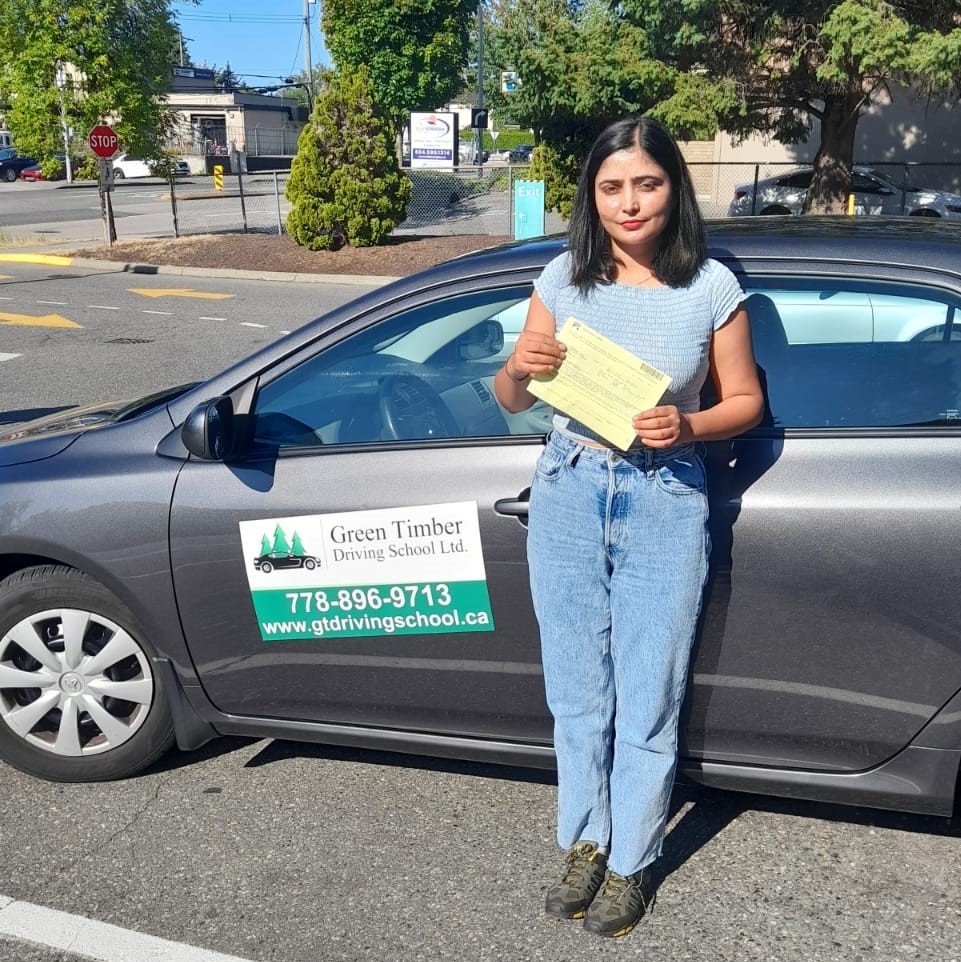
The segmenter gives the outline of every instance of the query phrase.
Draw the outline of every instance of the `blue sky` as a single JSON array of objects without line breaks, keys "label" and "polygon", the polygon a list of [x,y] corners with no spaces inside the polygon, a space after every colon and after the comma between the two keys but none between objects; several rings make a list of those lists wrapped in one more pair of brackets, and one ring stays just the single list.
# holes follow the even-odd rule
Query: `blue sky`
[{"label": "blue sky", "polygon": [[[172,9],[183,34],[193,63],[223,68],[229,61],[231,69],[250,85],[268,85],[274,79],[305,70],[304,0],[201,0],[198,6],[174,2]],[[309,3],[311,58],[314,64],[329,62],[319,27],[319,3]]]}]

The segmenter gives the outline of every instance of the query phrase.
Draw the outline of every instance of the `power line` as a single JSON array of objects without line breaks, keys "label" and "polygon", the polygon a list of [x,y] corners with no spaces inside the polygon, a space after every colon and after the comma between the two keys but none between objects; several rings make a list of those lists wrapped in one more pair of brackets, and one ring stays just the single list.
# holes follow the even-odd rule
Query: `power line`
[{"label": "power line", "polygon": [[204,22],[224,23],[283,24],[303,23],[303,18],[291,15],[271,15],[265,16],[228,13],[217,14],[211,13],[187,13],[179,10],[176,15],[176,19],[199,21]]}]

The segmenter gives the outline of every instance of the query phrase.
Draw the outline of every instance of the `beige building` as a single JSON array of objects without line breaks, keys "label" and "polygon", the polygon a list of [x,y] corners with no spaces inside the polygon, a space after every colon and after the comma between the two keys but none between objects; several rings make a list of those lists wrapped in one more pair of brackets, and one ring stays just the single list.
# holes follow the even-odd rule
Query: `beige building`
[{"label": "beige building", "polygon": [[225,92],[216,86],[212,69],[175,66],[173,87],[168,102],[174,122],[169,146],[183,156],[196,172],[209,171],[215,163],[225,166],[241,165],[248,169],[267,169],[277,166],[289,166],[290,157],[296,153],[298,137],[308,118],[306,108],[291,95],[249,93],[237,91]]}]

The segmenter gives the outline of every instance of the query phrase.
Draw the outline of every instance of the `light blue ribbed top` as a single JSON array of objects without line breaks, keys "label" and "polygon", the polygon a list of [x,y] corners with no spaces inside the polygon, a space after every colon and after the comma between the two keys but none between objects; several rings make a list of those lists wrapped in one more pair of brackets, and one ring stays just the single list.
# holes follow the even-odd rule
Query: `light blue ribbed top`
[{"label": "light blue ribbed top", "polygon": [[[570,284],[570,254],[566,251],[550,262],[535,283],[536,292],[555,319],[558,331],[569,316],[573,316],[640,358],[671,376],[671,384],[660,403],[676,405],[685,414],[700,408],[700,392],[709,371],[709,348],[712,333],[727,321],[745,297],[735,276],[727,267],[712,259],[706,261],[693,281],[686,287],[647,287],[616,283],[596,286],[586,298]],[[578,440],[602,440],[590,428],[556,411],[554,418],[555,429]]]}]

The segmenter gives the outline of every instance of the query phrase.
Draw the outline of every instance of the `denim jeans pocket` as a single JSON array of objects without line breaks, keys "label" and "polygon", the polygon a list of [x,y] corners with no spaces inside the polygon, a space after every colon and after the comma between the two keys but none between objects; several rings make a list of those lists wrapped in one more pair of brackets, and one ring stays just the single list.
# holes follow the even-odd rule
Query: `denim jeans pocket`
[{"label": "denim jeans pocket", "polygon": [[658,467],[655,473],[656,482],[659,488],[667,493],[681,495],[706,493],[706,477],[703,463],[699,457],[695,456],[689,458],[685,457],[674,459]]},{"label": "denim jeans pocket", "polygon": [[548,444],[537,459],[535,470],[535,479],[553,483],[558,478],[569,460],[569,454],[554,444]]}]

